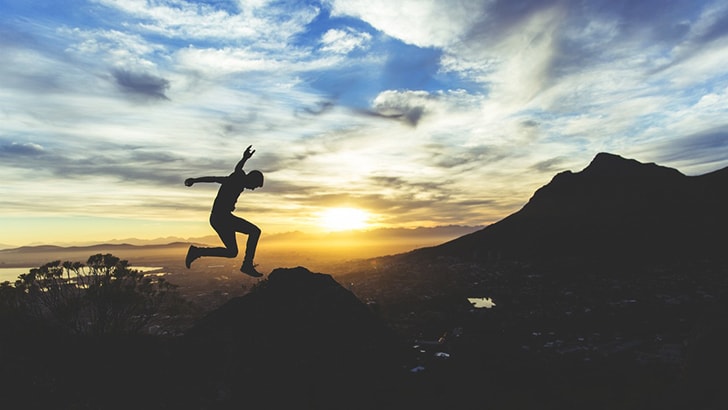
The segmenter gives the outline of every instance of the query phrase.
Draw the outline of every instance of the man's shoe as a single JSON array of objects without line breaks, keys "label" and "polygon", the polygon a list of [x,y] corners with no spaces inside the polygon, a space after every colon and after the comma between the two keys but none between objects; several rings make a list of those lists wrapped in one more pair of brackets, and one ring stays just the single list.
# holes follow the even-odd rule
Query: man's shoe
[{"label": "man's shoe", "polygon": [[242,273],[249,275],[249,276],[258,278],[263,276],[263,274],[257,271],[255,268],[258,265],[255,265],[251,262],[244,262],[240,269]]},{"label": "man's shoe", "polygon": [[197,253],[198,249],[195,245],[191,245],[188,250],[185,260],[185,264],[188,269],[190,268],[192,262],[200,256]]}]

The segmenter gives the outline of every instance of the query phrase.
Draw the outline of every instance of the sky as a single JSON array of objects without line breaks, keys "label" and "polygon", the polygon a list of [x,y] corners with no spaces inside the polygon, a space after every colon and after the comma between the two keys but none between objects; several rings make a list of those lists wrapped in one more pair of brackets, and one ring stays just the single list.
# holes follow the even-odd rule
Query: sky
[{"label": "sky", "polygon": [[0,245],[92,241],[119,238],[192,237],[213,234],[207,220],[217,184],[182,185],[185,178],[229,174],[249,144],[256,150],[245,170],[259,169],[265,176],[265,187],[241,195],[236,212],[268,233],[317,230],[328,208],[352,208],[367,213],[367,227],[407,227],[452,225],[488,225],[518,210],[559,171],[584,169],[599,151],[676,168],[690,176],[728,167],[728,5],[725,1],[601,0],[368,0],[280,1],[258,0],[0,0]]}]

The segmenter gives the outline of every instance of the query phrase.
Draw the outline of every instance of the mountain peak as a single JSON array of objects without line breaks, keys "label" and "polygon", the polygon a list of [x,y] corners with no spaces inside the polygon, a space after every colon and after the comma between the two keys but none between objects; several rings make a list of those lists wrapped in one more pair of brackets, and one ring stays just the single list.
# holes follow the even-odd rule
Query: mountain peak
[{"label": "mountain peak", "polygon": [[616,154],[609,153],[605,152],[600,152],[595,156],[586,169],[595,169],[637,166],[642,164],[638,161],[633,159],[628,159]]},{"label": "mountain peak", "polygon": [[675,169],[662,166],[653,163],[642,163],[633,159],[628,159],[616,154],[602,152],[597,154],[591,162],[582,172],[584,175],[605,176],[636,176],[640,175],[651,176],[666,175],[680,176],[684,175]]}]

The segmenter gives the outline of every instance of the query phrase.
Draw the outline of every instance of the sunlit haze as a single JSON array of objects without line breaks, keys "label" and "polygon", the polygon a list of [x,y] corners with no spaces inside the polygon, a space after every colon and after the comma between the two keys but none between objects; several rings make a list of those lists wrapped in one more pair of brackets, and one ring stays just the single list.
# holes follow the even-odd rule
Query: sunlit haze
[{"label": "sunlit haze", "polygon": [[[319,1],[179,0],[0,0],[0,241],[0,246],[83,242],[125,238],[194,237],[214,234],[207,220],[218,184],[182,185],[187,177],[229,175],[248,144],[257,151],[245,168],[264,172],[265,186],[242,194],[235,213],[256,223],[266,235],[295,231],[491,224],[517,210],[558,172],[583,169],[599,151],[676,168],[691,176],[728,166],[728,3],[720,0],[568,1],[323,0]],[[349,204],[361,211],[334,211]]]},{"label": "sunlit haze", "polygon": [[331,208],[322,212],[320,216],[320,222],[321,226],[324,230],[331,231],[360,230],[368,227],[369,215],[363,210],[351,208]]}]

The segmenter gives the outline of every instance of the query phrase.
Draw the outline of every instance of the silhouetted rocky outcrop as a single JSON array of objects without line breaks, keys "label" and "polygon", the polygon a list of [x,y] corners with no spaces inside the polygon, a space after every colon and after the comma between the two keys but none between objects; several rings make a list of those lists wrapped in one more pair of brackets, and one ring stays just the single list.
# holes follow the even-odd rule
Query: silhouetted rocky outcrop
[{"label": "silhouetted rocky outcrop", "polygon": [[728,168],[700,176],[686,176],[676,170],[651,163],[646,164],[611,154],[599,153],[589,166],[580,172],[565,171],[556,175],[550,183],[539,189],[522,209],[502,220],[481,230],[436,247],[414,252],[432,255],[448,255],[480,260],[499,258],[538,259],[590,258],[602,261],[619,260],[690,259],[708,257],[719,257],[724,254],[724,240],[728,225]]},{"label": "silhouetted rocky outcrop", "polygon": [[239,405],[262,404],[271,409],[281,405],[297,408],[357,408],[375,405],[388,396],[384,391],[396,365],[394,358],[396,343],[388,328],[367,307],[329,275],[313,273],[302,267],[288,269],[276,269],[248,295],[233,299],[203,319],[186,334],[185,349],[196,354],[194,366],[200,392],[194,396],[202,399],[206,405]]}]

